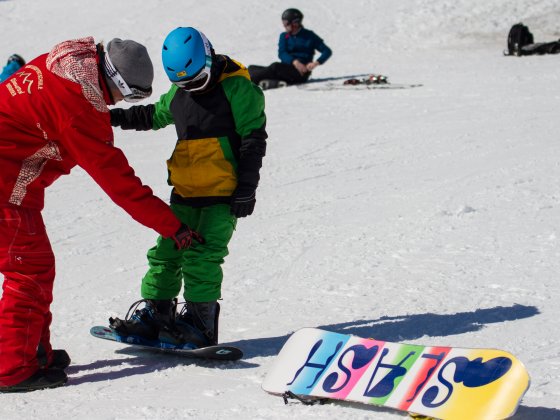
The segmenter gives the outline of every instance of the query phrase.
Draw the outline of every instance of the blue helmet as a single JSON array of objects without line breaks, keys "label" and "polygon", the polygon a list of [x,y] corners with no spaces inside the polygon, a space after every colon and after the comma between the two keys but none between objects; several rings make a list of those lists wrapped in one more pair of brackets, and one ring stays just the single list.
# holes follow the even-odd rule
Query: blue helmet
[{"label": "blue helmet", "polygon": [[170,32],[164,41],[162,51],[162,59],[164,68],[170,81],[174,83],[187,82],[204,72],[209,78],[212,61],[212,46],[203,33],[192,27],[179,27]]}]

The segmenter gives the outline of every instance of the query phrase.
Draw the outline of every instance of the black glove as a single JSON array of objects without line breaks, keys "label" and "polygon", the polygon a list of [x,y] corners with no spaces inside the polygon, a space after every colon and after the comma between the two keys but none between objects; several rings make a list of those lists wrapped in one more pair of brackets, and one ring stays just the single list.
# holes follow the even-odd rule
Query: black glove
[{"label": "black glove", "polygon": [[188,249],[192,244],[193,239],[201,244],[205,243],[204,238],[197,232],[193,230],[189,226],[182,224],[178,231],[170,238],[174,240],[177,249],[182,250]]},{"label": "black glove", "polygon": [[110,109],[110,122],[113,127],[119,127],[124,130],[148,131],[153,129],[153,117],[155,113],[155,105],[151,104],[146,106],[140,105],[131,107],[127,109],[117,108]]},{"label": "black glove", "polygon": [[249,216],[253,213],[256,201],[255,192],[255,188],[249,186],[245,186],[239,185],[234,192],[232,196],[231,203],[231,214],[235,215],[238,218]]},{"label": "black glove", "polygon": [[124,112],[123,110],[118,108],[113,108],[115,109],[110,109],[110,121],[112,126],[114,127],[118,127],[122,125],[124,117]]}]

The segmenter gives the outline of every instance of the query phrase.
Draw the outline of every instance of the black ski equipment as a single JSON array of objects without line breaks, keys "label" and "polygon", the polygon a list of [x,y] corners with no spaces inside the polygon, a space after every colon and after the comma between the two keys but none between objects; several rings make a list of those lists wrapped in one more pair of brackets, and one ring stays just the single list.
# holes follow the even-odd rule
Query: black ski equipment
[{"label": "black ski equipment", "polygon": [[534,39],[533,34],[529,31],[528,27],[521,23],[517,23],[511,27],[508,35],[507,42],[507,48],[506,55],[520,56],[524,54],[522,48],[527,45],[534,43]]}]

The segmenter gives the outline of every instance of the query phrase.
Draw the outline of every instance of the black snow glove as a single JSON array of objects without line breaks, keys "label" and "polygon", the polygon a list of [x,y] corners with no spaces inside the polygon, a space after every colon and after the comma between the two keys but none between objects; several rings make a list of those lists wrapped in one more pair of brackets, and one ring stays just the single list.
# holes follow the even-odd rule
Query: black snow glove
[{"label": "black snow glove", "polygon": [[124,118],[124,112],[122,109],[116,108],[110,110],[110,121],[112,126],[114,127],[118,127],[122,125]]},{"label": "black snow glove", "polygon": [[192,245],[193,239],[201,244],[205,243],[204,238],[197,232],[193,230],[188,226],[183,223],[180,228],[171,239],[173,239],[175,243],[176,248],[180,250],[189,249]]},{"label": "black snow glove", "polygon": [[266,150],[266,133],[263,126],[263,130],[254,132],[252,136],[242,139],[240,150],[240,157],[237,169],[237,178],[238,184],[231,198],[231,213],[238,218],[249,216],[253,213],[256,201],[256,191],[260,177],[259,173]]},{"label": "black snow glove", "polygon": [[117,108],[110,109],[110,122],[113,127],[119,127],[124,130],[129,130],[133,129],[139,131],[147,131],[153,129],[153,116],[155,112],[155,106],[151,104],[145,106],[141,105],[137,106],[133,106],[127,109]]},{"label": "black snow glove", "polygon": [[254,187],[248,186],[238,185],[232,196],[231,201],[231,214],[239,218],[248,216],[253,213],[256,201],[256,191]]}]

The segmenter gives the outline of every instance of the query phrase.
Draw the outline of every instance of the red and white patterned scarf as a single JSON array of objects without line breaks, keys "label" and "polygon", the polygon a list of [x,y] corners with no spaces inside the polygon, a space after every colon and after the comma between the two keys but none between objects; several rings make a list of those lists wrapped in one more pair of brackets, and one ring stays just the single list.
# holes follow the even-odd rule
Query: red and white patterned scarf
[{"label": "red and white patterned scarf", "polygon": [[93,37],[87,37],[78,39],[66,41],[58,44],[52,49],[47,58],[46,65],[48,70],[52,72],[58,76],[76,83],[80,84],[84,96],[92,105],[97,110],[101,112],[109,112],[108,108],[103,96],[103,92],[99,84],[99,77],[97,61],[97,50]]}]

